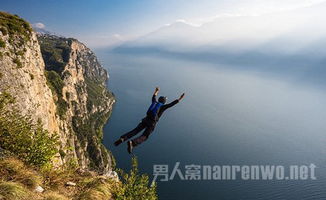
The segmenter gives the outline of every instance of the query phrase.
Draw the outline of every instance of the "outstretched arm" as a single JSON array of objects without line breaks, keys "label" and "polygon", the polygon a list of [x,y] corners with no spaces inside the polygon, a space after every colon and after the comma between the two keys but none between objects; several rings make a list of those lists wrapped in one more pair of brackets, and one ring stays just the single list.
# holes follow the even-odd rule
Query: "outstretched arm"
[{"label": "outstretched arm", "polygon": [[167,109],[173,106],[178,103],[184,98],[185,94],[184,92],[179,98],[170,103],[163,106],[162,105],[163,109],[163,110]]},{"label": "outstretched arm", "polygon": [[160,88],[159,90],[159,87],[156,87],[154,93],[152,97],[152,102],[156,102],[156,97],[159,92]]},{"label": "outstretched arm", "polygon": [[184,92],[179,98],[178,100],[180,101],[184,98],[185,94]]}]

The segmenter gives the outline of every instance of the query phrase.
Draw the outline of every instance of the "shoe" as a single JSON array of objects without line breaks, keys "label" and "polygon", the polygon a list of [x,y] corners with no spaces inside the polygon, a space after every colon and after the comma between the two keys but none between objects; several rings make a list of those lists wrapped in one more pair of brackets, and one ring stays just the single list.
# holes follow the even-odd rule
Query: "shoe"
[{"label": "shoe", "polygon": [[129,154],[133,153],[132,152],[133,146],[132,141],[128,141],[128,148],[127,149]]},{"label": "shoe", "polygon": [[125,141],[123,140],[125,139],[121,138],[114,142],[114,145],[117,146],[121,144],[121,143]]}]

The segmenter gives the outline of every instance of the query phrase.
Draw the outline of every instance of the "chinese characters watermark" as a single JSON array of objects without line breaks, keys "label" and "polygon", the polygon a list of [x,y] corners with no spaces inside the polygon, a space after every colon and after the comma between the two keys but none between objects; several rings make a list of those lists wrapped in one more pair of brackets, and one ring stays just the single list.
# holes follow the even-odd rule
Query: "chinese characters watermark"
[{"label": "chinese characters watermark", "polygon": [[183,169],[180,166],[180,162],[176,162],[172,170],[170,172],[169,165],[163,164],[153,165],[153,175],[154,177],[153,182],[158,181],[172,181],[176,177],[182,180],[235,180],[239,179],[244,180],[316,180],[315,171],[316,165],[312,164],[308,165],[292,165],[287,167],[280,165],[241,165],[243,166],[237,165],[194,165],[196,164],[184,165]]}]

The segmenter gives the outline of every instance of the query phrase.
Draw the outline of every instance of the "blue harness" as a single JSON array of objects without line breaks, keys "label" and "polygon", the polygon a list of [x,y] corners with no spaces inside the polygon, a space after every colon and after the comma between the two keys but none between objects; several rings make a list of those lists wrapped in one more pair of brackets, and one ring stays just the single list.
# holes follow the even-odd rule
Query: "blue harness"
[{"label": "blue harness", "polygon": [[147,112],[148,115],[152,115],[150,116],[153,117],[156,121],[158,118],[158,113],[160,109],[160,108],[163,104],[159,102],[153,102],[149,108]]}]

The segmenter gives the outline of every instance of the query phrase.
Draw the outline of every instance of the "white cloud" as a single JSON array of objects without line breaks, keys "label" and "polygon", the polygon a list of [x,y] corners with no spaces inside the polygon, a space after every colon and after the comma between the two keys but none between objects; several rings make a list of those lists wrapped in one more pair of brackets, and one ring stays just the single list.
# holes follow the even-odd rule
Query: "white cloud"
[{"label": "white cloud", "polygon": [[43,23],[39,22],[37,23],[32,24],[32,25],[34,28],[45,29],[45,25]]},{"label": "white cloud", "polygon": [[125,38],[121,35],[116,33],[117,34],[114,34],[112,35],[112,39],[117,39],[115,40],[123,41],[124,39]]},{"label": "white cloud", "polygon": [[316,5],[326,2],[326,0],[263,0],[265,1],[259,0],[246,0],[241,3],[235,4],[233,9],[231,9],[224,13],[220,13],[216,15],[199,18],[185,19],[176,20],[182,22],[183,22],[189,25],[196,26],[200,26],[206,23],[211,22],[219,18],[239,17],[252,16],[257,16],[274,13],[281,12],[291,11]]}]

